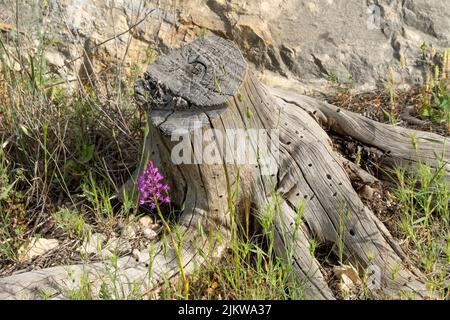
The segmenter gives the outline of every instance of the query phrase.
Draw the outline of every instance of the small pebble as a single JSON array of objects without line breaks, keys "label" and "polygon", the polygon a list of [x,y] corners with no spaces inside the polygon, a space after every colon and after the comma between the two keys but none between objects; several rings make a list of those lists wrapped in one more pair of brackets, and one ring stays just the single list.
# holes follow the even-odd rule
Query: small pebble
[{"label": "small pebble", "polygon": [[141,260],[140,259],[140,251],[137,249],[133,249],[132,253],[132,257],[137,261]]},{"label": "small pebble", "polygon": [[136,233],[133,227],[131,226],[125,226],[122,230],[122,236],[128,239],[132,239],[135,238],[136,234]]},{"label": "small pebble", "polygon": [[145,238],[150,239],[154,239],[157,235],[157,233],[153,230],[149,228],[145,228],[143,231],[143,234]]},{"label": "small pebble", "polygon": [[111,239],[110,239],[105,247],[105,249],[106,249],[117,254],[123,253],[127,253],[131,251],[131,246],[129,242],[125,239],[121,238],[113,238]]},{"label": "small pebble", "polygon": [[373,199],[375,190],[374,189],[367,185],[365,185],[361,190],[360,192],[360,196],[365,199],[369,200]]},{"label": "small pebble", "polygon": [[153,219],[152,218],[148,216],[144,216],[139,219],[139,223],[145,228],[146,228],[150,227],[153,223]]}]

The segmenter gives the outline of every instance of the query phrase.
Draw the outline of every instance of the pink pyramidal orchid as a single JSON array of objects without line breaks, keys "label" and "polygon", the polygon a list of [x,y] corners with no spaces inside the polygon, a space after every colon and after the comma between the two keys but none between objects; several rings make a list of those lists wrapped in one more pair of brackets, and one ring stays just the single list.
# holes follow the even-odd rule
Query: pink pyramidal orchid
[{"label": "pink pyramidal orchid", "polygon": [[139,204],[149,204],[151,209],[156,209],[155,196],[158,205],[169,204],[171,200],[168,194],[170,187],[160,182],[164,179],[164,178],[154,166],[152,161],[149,161],[146,168],[141,174],[138,179]]}]

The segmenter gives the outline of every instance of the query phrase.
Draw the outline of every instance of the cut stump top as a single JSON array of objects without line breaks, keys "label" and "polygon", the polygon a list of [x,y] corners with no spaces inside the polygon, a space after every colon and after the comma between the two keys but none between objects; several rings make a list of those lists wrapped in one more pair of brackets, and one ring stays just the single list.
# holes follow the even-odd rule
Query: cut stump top
[{"label": "cut stump top", "polygon": [[[146,74],[146,80],[152,82],[161,84],[169,91],[171,96],[182,98],[198,109],[205,111],[227,103],[228,99],[235,95],[245,76],[247,65],[238,47],[231,42],[217,36],[201,37],[179,49],[173,50],[167,55],[160,56],[153,64],[149,65]],[[160,108],[165,109],[164,105]]]}]

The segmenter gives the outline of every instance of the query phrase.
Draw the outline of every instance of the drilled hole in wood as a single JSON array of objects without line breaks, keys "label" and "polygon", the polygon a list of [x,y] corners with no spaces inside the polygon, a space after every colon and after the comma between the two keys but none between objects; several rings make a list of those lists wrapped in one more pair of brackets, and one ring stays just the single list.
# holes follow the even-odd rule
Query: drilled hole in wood
[{"label": "drilled hole in wood", "polygon": [[351,236],[355,236],[355,231],[352,229],[350,229],[349,232]]},{"label": "drilled hole in wood", "polygon": [[308,164],[309,167],[313,167],[312,166],[311,162],[310,164]]},{"label": "drilled hole in wood", "polygon": [[326,176],[330,181],[332,178],[330,174],[326,174]]}]

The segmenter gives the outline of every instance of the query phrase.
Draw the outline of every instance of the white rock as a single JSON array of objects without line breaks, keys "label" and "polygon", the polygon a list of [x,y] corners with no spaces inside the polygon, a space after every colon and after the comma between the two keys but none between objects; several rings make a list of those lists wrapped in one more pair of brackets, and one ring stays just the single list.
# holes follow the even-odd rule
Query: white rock
[{"label": "white rock", "polygon": [[125,239],[121,238],[112,238],[105,247],[105,249],[106,249],[117,254],[126,253],[132,250],[130,243]]},{"label": "white rock", "polygon": [[153,230],[149,228],[145,228],[143,231],[143,234],[145,238],[150,239],[150,240],[155,238],[157,237],[157,233]]},{"label": "white rock", "polygon": [[349,265],[342,265],[340,266],[335,266],[333,267],[333,271],[335,275],[338,279],[343,279],[344,277],[349,278],[352,283],[357,284],[361,284],[361,280],[359,276],[358,272],[353,266]]},{"label": "white rock", "polygon": [[338,285],[339,289],[344,297],[348,297],[355,288],[355,284],[353,282],[347,275],[343,274]]},{"label": "white rock", "polygon": [[80,251],[84,253],[85,254],[97,254],[102,251],[103,245],[106,240],[106,236],[104,234],[98,233],[94,233],[84,242]]},{"label": "white rock", "polygon": [[153,219],[149,216],[144,216],[139,219],[139,222],[142,227],[146,228],[150,227],[153,223]]},{"label": "white rock", "polygon": [[132,239],[136,237],[136,233],[134,227],[132,225],[128,225],[124,227],[122,231],[122,235],[123,237],[128,239]]},{"label": "white rock", "polygon": [[132,253],[132,257],[137,261],[141,260],[140,259],[140,251],[137,249],[133,249]]},{"label": "white rock", "polygon": [[19,261],[23,262],[30,261],[34,258],[41,256],[54,248],[58,247],[59,243],[56,239],[35,238],[31,238],[29,242],[21,247],[19,250]]},{"label": "white rock", "polygon": [[49,64],[57,67],[61,67],[64,66],[65,62],[65,58],[62,53],[59,52],[53,49],[51,50],[50,50],[45,53],[45,56]]}]

